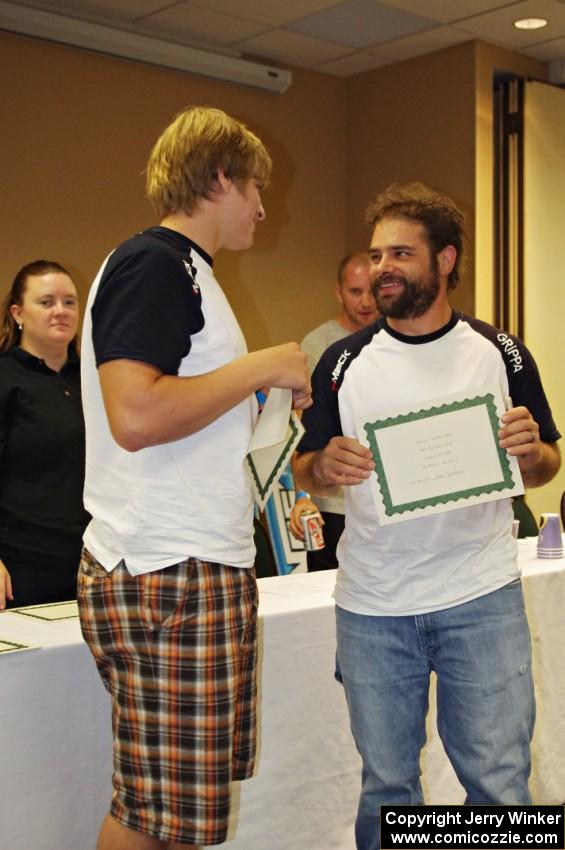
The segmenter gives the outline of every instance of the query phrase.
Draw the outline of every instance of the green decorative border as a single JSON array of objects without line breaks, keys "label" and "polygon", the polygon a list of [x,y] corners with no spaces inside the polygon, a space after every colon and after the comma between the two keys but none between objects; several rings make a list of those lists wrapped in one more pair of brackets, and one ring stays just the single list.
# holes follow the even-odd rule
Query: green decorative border
[{"label": "green decorative border", "polygon": [[[0,653],[8,652],[12,652],[16,650],[28,649],[29,647],[27,645],[16,643],[0,638]],[[6,648],[1,648],[2,644],[6,646]]]},{"label": "green decorative border", "polygon": [[[78,609],[76,613],[57,617],[47,617],[37,613],[34,613],[34,606],[27,608],[10,609],[10,613],[18,614],[46,622],[54,622],[72,619],[78,619]],[[69,602],[65,602],[47,603],[35,607],[42,609],[53,608],[68,604],[74,600],[69,600]]]},{"label": "green decorative border", "polygon": [[256,487],[261,499],[264,499],[273,481],[278,477],[278,473],[283,463],[289,448],[299,431],[298,427],[293,417],[289,419],[290,433],[277,462],[265,484],[261,484],[251,453],[247,455],[249,465]]},{"label": "green decorative border", "polygon": [[[475,496],[512,489],[515,485],[506,451],[498,446],[498,436],[499,424],[494,395],[488,392],[486,395],[449,403],[407,414],[367,423],[364,426],[371,451],[376,465],[375,472],[387,516],[405,513],[430,506],[434,506]],[[383,429],[422,419],[434,417],[440,414],[481,406],[486,405],[501,468],[502,480],[478,487],[470,488],[398,505],[392,503],[389,487],[378,446],[377,432]]]}]

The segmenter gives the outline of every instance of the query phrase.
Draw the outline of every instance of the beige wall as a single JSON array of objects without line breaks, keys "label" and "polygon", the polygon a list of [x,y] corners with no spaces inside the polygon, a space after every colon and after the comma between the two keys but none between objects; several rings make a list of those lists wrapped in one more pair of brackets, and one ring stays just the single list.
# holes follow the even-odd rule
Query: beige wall
[{"label": "beige wall", "polygon": [[493,152],[492,91],[495,70],[543,78],[546,73],[546,64],[501,48],[475,41],[470,42],[360,75],[350,81],[348,103],[349,113],[347,235],[350,248],[369,238],[369,230],[363,223],[364,211],[371,196],[392,182],[422,181],[449,194],[467,215],[469,240],[466,267],[460,286],[453,296],[453,302],[459,308],[488,320],[492,318],[493,225]]},{"label": "beige wall", "polygon": [[[350,164],[348,191],[348,243],[352,245],[370,239],[369,228],[363,223],[364,211],[371,197],[392,182],[421,181],[448,193],[468,215],[472,226],[474,206],[474,139],[475,125],[474,102],[474,45],[469,43],[359,75],[351,81],[348,101],[350,136],[348,147],[348,160]],[[473,311],[473,266],[471,257],[466,272],[453,300],[464,311]]]},{"label": "beige wall", "polygon": [[[539,82],[526,85],[525,102],[524,157],[525,161],[524,214],[525,252],[524,286],[525,341],[534,353],[558,428],[565,435],[565,388],[562,365],[563,318],[565,314],[565,293],[563,285],[562,272],[565,255],[563,236],[565,229],[565,197],[563,191],[555,191],[556,186],[562,187],[565,183],[565,91]],[[527,499],[538,520],[542,512],[558,512],[561,496],[565,489],[565,465],[551,483],[530,493]]]},{"label": "beige wall", "polygon": [[70,269],[83,295],[103,258],[119,241],[155,221],[143,194],[143,170],[149,149],[174,114],[190,102],[222,107],[245,122],[265,140],[275,160],[274,181],[264,197],[268,220],[258,230],[255,249],[245,254],[218,254],[217,271],[244,329],[251,349],[301,336],[321,319],[332,315],[336,307],[331,289],[337,263],[345,251],[346,141],[345,108],[346,86],[343,80],[302,70],[294,71],[294,83],[285,95],[274,95],[21,37],[0,33],[0,78],[4,84],[0,110],[3,176],[0,197],[0,294],[4,294],[19,266],[40,256],[58,260]]}]

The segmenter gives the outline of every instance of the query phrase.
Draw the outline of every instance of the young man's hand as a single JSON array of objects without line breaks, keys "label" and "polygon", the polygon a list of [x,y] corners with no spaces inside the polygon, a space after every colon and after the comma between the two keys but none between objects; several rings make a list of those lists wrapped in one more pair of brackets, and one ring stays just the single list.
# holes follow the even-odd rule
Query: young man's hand
[{"label": "young man's hand", "polygon": [[5,610],[7,601],[13,601],[13,594],[10,574],[1,560],[0,561],[0,610]]}]

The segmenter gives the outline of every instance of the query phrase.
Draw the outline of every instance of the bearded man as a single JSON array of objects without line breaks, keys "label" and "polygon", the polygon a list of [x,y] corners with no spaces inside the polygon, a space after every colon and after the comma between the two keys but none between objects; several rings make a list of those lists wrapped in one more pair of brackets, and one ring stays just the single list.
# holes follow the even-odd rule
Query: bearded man
[{"label": "bearded man", "polygon": [[507,337],[488,324],[452,310],[447,293],[457,285],[463,248],[463,215],[451,199],[420,184],[390,186],[369,208],[368,219],[374,228],[369,253],[372,259],[375,297],[381,316],[377,323],[328,348],[312,377],[314,404],[302,417],[306,431],[293,466],[298,484],[313,493],[325,494],[338,484],[345,489],[345,530],[339,542],[336,591],[337,677],[343,681],[355,743],[363,759],[362,788],[356,823],[357,850],[377,850],[380,846],[379,807],[384,804],[422,804],[419,757],[426,738],[425,725],[431,671],[436,672],[438,729],[449,758],[471,804],[529,804],[530,742],[535,714],[530,643],[517,562],[517,547],[511,535],[512,507],[508,497],[385,524],[379,522],[369,480],[375,467],[371,452],[360,443],[357,423],[389,416],[392,410],[417,410],[444,396],[464,398],[489,384],[497,384],[515,405],[502,416],[498,445],[517,460],[526,487],[542,485],[555,476],[560,464],[557,432],[533,357],[518,339],[511,353],[502,344]]}]

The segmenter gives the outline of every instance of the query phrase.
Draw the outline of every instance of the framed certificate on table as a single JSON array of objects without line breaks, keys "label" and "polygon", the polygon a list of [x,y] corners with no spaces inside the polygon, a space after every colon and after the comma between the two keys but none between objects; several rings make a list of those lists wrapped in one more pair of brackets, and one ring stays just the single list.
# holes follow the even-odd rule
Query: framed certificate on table
[{"label": "framed certificate on table", "polygon": [[380,524],[384,525],[516,495],[525,492],[517,460],[498,446],[498,432],[505,407],[501,389],[488,387],[459,397],[449,397],[430,401],[414,409],[392,412],[383,418],[357,423],[360,441],[370,449],[376,466],[370,482]]}]

